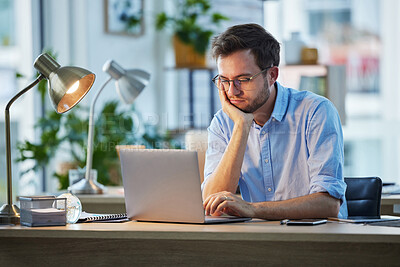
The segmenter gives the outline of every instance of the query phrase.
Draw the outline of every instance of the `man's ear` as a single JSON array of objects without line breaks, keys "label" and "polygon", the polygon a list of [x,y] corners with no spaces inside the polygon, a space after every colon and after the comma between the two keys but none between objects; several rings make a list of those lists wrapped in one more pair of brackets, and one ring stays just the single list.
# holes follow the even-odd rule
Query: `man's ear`
[{"label": "man's ear", "polygon": [[275,66],[271,67],[271,68],[268,73],[269,77],[269,86],[271,86],[275,83],[278,78],[279,72],[279,68]]}]

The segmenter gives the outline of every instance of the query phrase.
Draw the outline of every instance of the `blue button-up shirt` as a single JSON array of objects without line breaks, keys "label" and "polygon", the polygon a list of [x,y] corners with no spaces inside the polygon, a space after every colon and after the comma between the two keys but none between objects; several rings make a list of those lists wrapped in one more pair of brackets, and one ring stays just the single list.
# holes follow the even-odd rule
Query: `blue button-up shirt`
[{"label": "blue button-up shirt", "polygon": [[[346,185],[343,176],[343,166],[344,162],[343,149],[343,135],[339,116],[333,104],[325,98],[307,91],[299,91],[284,87],[276,82],[277,92],[275,104],[271,117],[262,127],[253,122],[250,130],[239,181],[240,191],[243,199],[250,202],[274,201],[285,200],[318,192],[326,192],[330,195],[342,201],[338,218],[347,218],[347,206],[345,198]],[[231,138],[234,126],[233,121],[220,109],[215,115],[208,129],[208,147],[204,173],[206,181],[216,168]]]}]

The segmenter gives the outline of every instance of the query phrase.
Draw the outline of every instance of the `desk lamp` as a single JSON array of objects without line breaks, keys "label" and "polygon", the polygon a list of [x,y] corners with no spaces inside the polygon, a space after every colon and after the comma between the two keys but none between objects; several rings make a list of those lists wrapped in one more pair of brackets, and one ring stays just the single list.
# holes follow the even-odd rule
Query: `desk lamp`
[{"label": "desk lamp", "polygon": [[150,78],[150,74],[142,70],[135,69],[131,70],[125,70],[113,60],[108,60],[103,67],[103,71],[108,73],[110,76],[98,91],[93,100],[90,108],[88,138],[87,157],[85,178],[74,184],[67,189],[74,194],[102,194],[104,191],[104,186],[98,183],[91,174],[93,154],[94,124],[94,112],[95,104],[100,94],[107,84],[113,79],[115,79],[116,89],[122,101],[126,104],[131,104],[142,91],[147,84]]},{"label": "desk lamp", "polygon": [[72,66],[62,67],[49,55],[45,53],[39,56],[34,62],[34,66],[40,73],[36,80],[18,93],[9,101],[5,109],[6,152],[7,172],[7,203],[2,206],[0,210],[0,224],[18,224],[20,220],[19,208],[12,203],[12,183],[11,154],[10,131],[10,122],[9,109],[13,102],[23,94],[36,85],[40,81],[43,79],[48,79],[49,96],[52,104],[57,113],[64,113],[72,108],[86,95],[93,84],[95,79],[95,75],[89,71],[78,67],[70,67]]}]

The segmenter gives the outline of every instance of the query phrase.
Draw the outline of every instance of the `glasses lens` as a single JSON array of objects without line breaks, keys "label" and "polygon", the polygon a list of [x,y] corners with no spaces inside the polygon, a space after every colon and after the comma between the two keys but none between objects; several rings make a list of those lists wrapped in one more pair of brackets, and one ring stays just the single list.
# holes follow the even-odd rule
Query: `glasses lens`
[{"label": "glasses lens", "polygon": [[223,84],[221,83],[221,79],[218,77],[216,77],[212,80],[213,82],[219,90],[224,90]]}]

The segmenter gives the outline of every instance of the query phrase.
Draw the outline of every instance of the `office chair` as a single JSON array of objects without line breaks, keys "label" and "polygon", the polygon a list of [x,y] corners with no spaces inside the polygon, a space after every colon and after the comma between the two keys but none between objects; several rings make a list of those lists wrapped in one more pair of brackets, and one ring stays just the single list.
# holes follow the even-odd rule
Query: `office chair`
[{"label": "office chair", "polygon": [[344,180],[347,185],[347,189],[345,194],[347,202],[348,213],[348,217],[378,218],[380,218],[381,195],[382,189],[382,180],[378,177],[369,177],[351,178],[345,177]]}]

